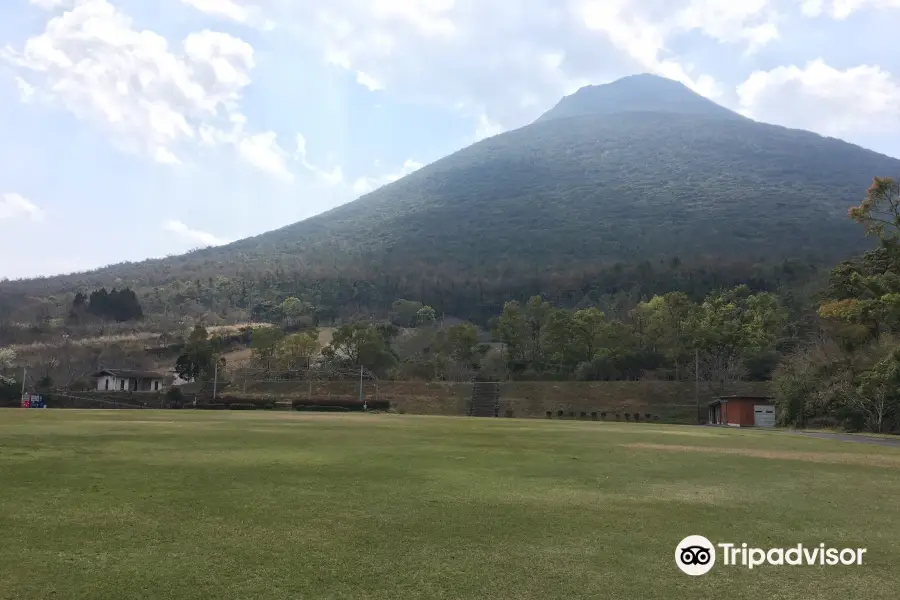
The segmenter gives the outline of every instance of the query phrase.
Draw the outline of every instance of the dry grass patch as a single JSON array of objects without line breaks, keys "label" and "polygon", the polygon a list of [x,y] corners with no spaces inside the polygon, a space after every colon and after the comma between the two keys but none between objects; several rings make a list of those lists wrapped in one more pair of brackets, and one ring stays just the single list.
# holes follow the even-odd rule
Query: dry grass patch
[{"label": "dry grass patch", "polygon": [[726,502],[730,502],[746,496],[748,490],[737,491],[722,485],[697,485],[695,481],[691,483],[679,482],[672,482],[668,483],[654,483],[646,485],[643,493],[630,495],[633,501],[646,501],[671,502],[719,506]]},{"label": "dry grass patch", "polygon": [[[158,338],[160,334],[155,332],[131,332],[126,333],[75,339],[70,340],[70,343],[75,346],[86,347],[94,347],[115,344],[134,343]],[[63,346],[62,342],[34,342],[30,343],[9,345],[8,347],[14,350],[18,353],[26,353],[30,351],[38,351],[50,348],[57,348]]]},{"label": "dry grass patch", "polygon": [[664,444],[642,443],[623,444],[623,447],[630,448],[662,451],[667,452],[690,452],[734,455],[775,460],[790,460],[826,464],[833,464],[887,467],[900,467],[900,455],[890,454],[863,454],[828,452],[804,452],[741,448],[726,448],[707,446],[670,445]]},{"label": "dry grass patch", "polygon": [[213,334],[225,334],[236,333],[243,329],[250,328],[252,329],[273,327],[273,325],[269,323],[255,323],[245,322],[247,323],[242,323],[227,325],[212,326],[207,328],[208,333]]}]

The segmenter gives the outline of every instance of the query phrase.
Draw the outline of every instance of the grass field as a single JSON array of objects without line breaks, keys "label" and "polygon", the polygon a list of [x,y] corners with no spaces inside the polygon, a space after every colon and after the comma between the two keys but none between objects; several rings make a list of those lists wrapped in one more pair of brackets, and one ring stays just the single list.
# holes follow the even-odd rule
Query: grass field
[{"label": "grass field", "polygon": [[[900,449],[800,437],[784,433],[633,424],[421,417],[390,415],[320,415],[250,412],[10,410],[0,413],[0,599],[392,599],[762,599],[897,599],[900,579]],[[674,564],[675,545],[688,534],[763,547],[826,545],[869,548],[863,566],[734,568],[719,565],[702,578],[683,575]]]}]

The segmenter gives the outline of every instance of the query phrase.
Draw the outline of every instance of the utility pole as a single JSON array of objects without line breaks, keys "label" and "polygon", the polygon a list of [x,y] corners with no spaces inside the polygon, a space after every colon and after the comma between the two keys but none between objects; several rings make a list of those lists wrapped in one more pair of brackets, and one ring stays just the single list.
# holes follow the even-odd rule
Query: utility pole
[{"label": "utility pole", "polygon": [[26,390],[26,381],[27,367],[23,366],[22,384],[21,389],[21,398],[22,400],[25,396]]},{"label": "utility pole", "polygon": [[363,402],[363,367],[364,366],[360,365],[360,371],[359,392],[359,398],[360,402]]},{"label": "utility pole", "polygon": [[216,398],[217,388],[217,380],[218,366],[219,362],[217,359],[215,362],[214,374],[213,395],[213,400],[217,399]]},{"label": "utility pole", "polygon": [[695,398],[697,406],[697,412],[698,424],[702,423],[700,402],[699,385],[699,349],[695,349]]}]

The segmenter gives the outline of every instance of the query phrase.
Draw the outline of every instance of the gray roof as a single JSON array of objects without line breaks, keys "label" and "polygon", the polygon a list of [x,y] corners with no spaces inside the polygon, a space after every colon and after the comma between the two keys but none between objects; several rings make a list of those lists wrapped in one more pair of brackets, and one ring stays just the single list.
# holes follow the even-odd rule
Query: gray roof
[{"label": "gray roof", "polygon": [[110,376],[127,379],[165,379],[165,375],[158,372],[121,369],[104,369],[93,374],[92,377],[96,378],[106,376]]},{"label": "gray roof", "polygon": [[733,395],[729,396],[725,396],[715,397],[708,403],[710,406],[719,403],[726,403],[730,400],[743,400],[766,401],[770,401],[775,400],[773,396],[742,395],[741,395]]}]

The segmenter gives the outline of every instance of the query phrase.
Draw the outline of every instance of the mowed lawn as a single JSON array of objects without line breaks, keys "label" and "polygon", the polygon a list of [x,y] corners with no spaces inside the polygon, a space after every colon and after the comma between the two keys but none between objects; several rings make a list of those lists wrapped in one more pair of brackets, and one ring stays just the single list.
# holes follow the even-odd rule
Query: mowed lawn
[{"label": "mowed lawn", "polygon": [[[800,437],[788,433],[640,424],[370,415],[318,415],[266,412],[8,410],[0,411],[0,599],[391,599],[761,599],[897,599],[900,583],[900,449]],[[869,548],[863,566],[734,568],[718,565],[706,576],[688,577],[674,563],[675,545],[689,534],[765,548],[803,544]]]}]

